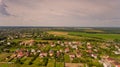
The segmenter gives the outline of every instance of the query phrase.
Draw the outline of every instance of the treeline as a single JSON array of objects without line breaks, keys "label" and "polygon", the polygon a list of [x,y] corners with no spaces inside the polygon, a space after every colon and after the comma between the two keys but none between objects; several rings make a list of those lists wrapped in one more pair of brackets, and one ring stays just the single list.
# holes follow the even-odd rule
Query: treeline
[{"label": "treeline", "polygon": [[41,38],[43,40],[67,40],[67,38],[61,36],[57,36],[50,34],[48,35],[47,35]]}]

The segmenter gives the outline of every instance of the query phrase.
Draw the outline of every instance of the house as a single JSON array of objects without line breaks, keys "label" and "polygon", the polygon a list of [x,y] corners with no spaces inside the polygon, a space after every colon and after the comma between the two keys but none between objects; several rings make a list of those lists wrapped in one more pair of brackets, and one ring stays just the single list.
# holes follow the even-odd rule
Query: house
[{"label": "house", "polygon": [[61,53],[59,52],[61,51],[57,51],[57,57],[59,57]]},{"label": "house", "polygon": [[120,49],[117,50],[120,52]]},{"label": "house", "polygon": [[120,63],[116,62],[113,63],[115,67],[120,67]]},{"label": "house", "polygon": [[87,44],[87,48],[90,49],[93,47],[89,44]]},{"label": "house", "polygon": [[61,49],[58,51],[63,52],[63,50]]},{"label": "house", "polygon": [[75,41],[73,41],[72,44],[77,44],[77,42]]},{"label": "house", "polygon": [[115,65],[115,67],[120,67],[120,63],[119,65]]},{"label": "house", "polygon": [[10,40],[15,39],[11,36],[7,36],[9,37],[6,39]]},{"label": "house", "polygon": [[109,57],[108,55],[101,56],[103,59],[105,59]]},{"label": "house", "polygon": [[25,56],[29,57],[27,56],[30,56],[30,52],[26,52],[25,55]]},{"label": "house", "polygon": [[117,51],[113,51],[116,55],[120,54],[120,50],[119,47]]},{"label": "house", "polygon": [[68,47],[69,46],[68,42],[64,42],[65,47]]},{"label": "house", "polygon": [[60,44],[61,42],[62,41],[57,41],[57,44]]},{"label": "house", "polygon": [[23,52],[21,50],[17,55],[18,58],[20,58],[24,56]]},{"label": "house", "polygon": [[39,56],[42,57],[40,58],[47,57],[48,54],[44,52],[40,53]]},{"label": "house", "polygon": [[87,42],[87,45],[91,45],[91,43],[89,42]]},{"label": "house", "polygon": [[73,50],[74,49],[78,49],[77,46],[78,45],[72,45]]},{"label": "house", "polygon": [[51,47],[55,47],[57,45],[55,44],[51,44]]},{"label": "house", "polygon": [[68,42],[69,45],[72,45],[72,42]]},{"label": "house", "polygon": [[49,55],[51,58],[54,54],[54,51],[52,50],[49,51]]},{"label": "house", "polygon": [[67,53],[71,50],[68,48],[69,47],[65,48],[65,53]]},{"label": "house", "polygon": [[39,45],[39,47],[43,45],[41,44],[37,44],[38,47]]},{"label": "house", "polygon": [[113,51],[116,55],[120,54],[120,51]]},{"label": "house", "polygon": [[31,49],[31,52],[34,53],[35,51],[35,49]]},{"label": "house", "polygon": [[93,51],[98,52],[98,50],[97,49],[93,49]]},{"label": "house", "polygon": [[42,52],[40,51],[42,50],[37,50],[38,53]]},{"label": "house", "polygon": [[75,54],[70,54],[69,56],[72,61],[75,57]]},{"label": "house", "polygon": [[31,40],[24,41],[20,43],[20,45],[29,46],[33,46],[35,43],[35,41],[31,39]]},{"label": "house", "polygon": [[105,67],[112,67],[112,65],[108,62],[104,62],[103,65]]},{"label": "house", "polygon": [[10,45],[12,43],[8,42],[7,45]]},{"label": "house", "polygon": [[115,48],[119,49],[120,48],[116,45],[115,44]]},{"label": "house", "polygon": [[105,59],[107,60],[107,61],[111,63],[115,62],[116,61],[112,58],[109,57]]},{"label": "house", "polygon": [[76,57],[80,58],[81,57],[81,53],[76,53]]},{"label": "house", "polygon": [[36,50],[35,49],[31,49],[31,53],[35,55],[37,54]]},{"label": "house", "polygon": [[92,50],[86,50],[86,52],[91,53],[92,53]]},{"label": "house", "polygon": [[[102,62],[104,66],[104,67],[113,67],[110,65],[114,65],[116,67],[120,67],[120,62],[119,64],[116,60],[115,62],[115,59],[108,57],[103,59],[102,58]],[[108,65],[109,63],[109,66]]]},{"label": "house", "polygon": [[59,45],[64,46],[64,44],[62,43]]},{"label": "house", "polygon": [[111,63],[107,61],[104,59],[103,59],[98,62],[102,63],[104,67],[112,67]]},{"label": "house", "polygon": [[90,54],[91,56],[92,57],[96,59],[97,59],[97,55],[95,54]]}]

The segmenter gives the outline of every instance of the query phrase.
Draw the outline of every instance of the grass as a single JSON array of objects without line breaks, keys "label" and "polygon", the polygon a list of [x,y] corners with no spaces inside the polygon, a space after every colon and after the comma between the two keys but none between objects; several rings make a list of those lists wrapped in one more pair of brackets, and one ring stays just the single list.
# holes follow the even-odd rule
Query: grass
[{"label": "grass", "polygon": [[15,57],[14,59],[9,62],[16,62],[17,59]]},{"label": "grass", "polygon": [[28,58],[24,56],[24,57],[19,60],[24,63],[27,59]]},{"label": "grass", "polygon": [[43,62],[43,59],[39,57],[38,58],[37,57],[35,61],[33,61],[33,64],[38,65],[42,62]]},{"label": "grass", "polygon": [[30,60],[31,62],[32,57],[27,57],[27,60],[23,63],[25,64],[29,64]]},{"label": "grass", "polygon": [[11,49],[10,47],[10,52],[12,52],[16,51],[17,48],[16,47],[12,47]]},{"label": "grass", "polygon": [[57,62],[56,65],[56,67],[64,67],[64,63],[62,62]]},{"label": "grass", "polygon": [[0,61],[3,62],[6,57],[11,55],[9,54],[11,53],[1,53],[0,56]]},{"label": "grass", "polygon": [[47,66],[48,67],[54,67],[55,60],[53,59],[49,59]]},{"label": "grass", "polygon": [[65,61],[65,62],[69,63],[67,62],[70,62],[70,58],[69,55],[64,55]]},{"label": "grass", "polygon": [[119,36],[120,38],[120,34],[100,34],[96,33],[98,34],[95,34],[91,33],[93,34],[87,33],[75,32],[70,32],[69,35],[77,36],[84,37],[96,38],[100,38],[108,40],[119,39],[120,39]]},{"label": "grass", "polygon": [[19,65],[15,64],[11,64],[5,63],[0,63],[0,67],[19,67]]},{"label": "grass", "polygon": [[44,67],[46,66],[41,66],[33,65],[21,64],[23,65],[19,64],[12,64],[4,63],[0,63],[0,67]]}]

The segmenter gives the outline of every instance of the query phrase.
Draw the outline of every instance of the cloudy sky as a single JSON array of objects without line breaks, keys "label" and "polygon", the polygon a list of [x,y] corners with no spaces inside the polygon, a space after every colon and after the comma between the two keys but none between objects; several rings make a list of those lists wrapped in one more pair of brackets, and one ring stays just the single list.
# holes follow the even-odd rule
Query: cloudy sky
[{"label": "cloudy sky", "polygon": [[120,0],[0,0],[0,26],[82,26],[80,27],[89,26],[97,26],[102,27],[100,26],[115,27],[120,27]]}]

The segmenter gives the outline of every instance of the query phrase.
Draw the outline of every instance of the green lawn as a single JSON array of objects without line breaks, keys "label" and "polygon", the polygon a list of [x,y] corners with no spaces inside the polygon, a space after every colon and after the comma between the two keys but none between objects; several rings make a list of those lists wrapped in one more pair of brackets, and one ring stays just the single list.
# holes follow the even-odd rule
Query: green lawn
[{"label": "green lawn", "polygon": [[48,67],[54,67],[55,60],[53,59],[49,59],[47,66]]},{"label": "green lawn", "polygon": [[33,65],[21,64],[23,65],[19,64],[12,64],[4,63],[0,63],[0,67],[44,67],[46,66],[41,66]]},{"label": "green lawn", "polygon": [[20,65],[18,64],[12,64],[4,63],[0,63],[0,67],[20,67]]},{"label": "green lawn", "polygon": [[65,61],[66,62],[70,62],[70,58],[69,55],[64,55]]},{"label": "green lawn", "polygon": [[30,60],[31,62],[32,57],[28,57],[26,58],[27,60],[23,63],[25,64],[29,64]]},{"label": "green lawn", "polygon": [[62,62],[57,62],[56,65],[56,67],[64,67],[64,63]]},{"label": "green lawn", "polygon": [[33,61],[34,66],[35,65],[39,65],[42,61],[43,63],[43,59],[39,57],[38,58],[37,57],[35,61]]}]

